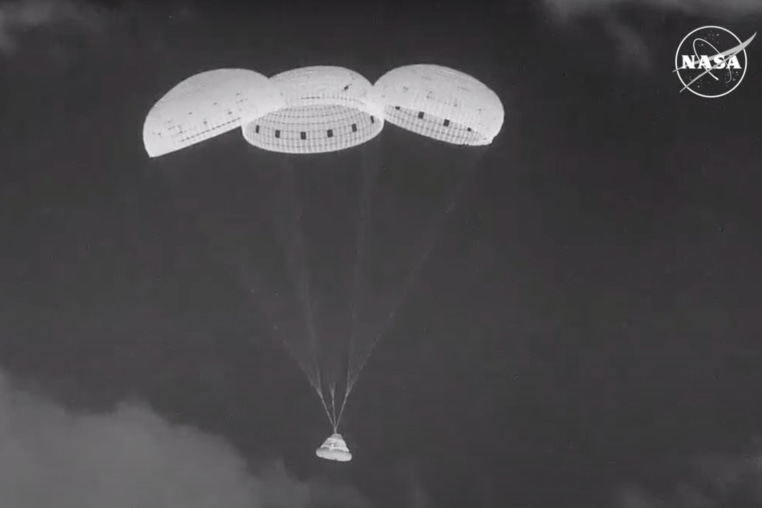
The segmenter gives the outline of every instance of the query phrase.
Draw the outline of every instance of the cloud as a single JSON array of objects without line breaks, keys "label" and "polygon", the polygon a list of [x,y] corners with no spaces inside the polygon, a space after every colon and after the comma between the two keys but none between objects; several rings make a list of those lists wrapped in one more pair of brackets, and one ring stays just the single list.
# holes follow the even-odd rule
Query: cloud
[{"label": "cloud", "polygon": [[60,63],[67,63],[82,50],[83,45],[73,41],[73,37],[88,37],[91,43],[90,47],[102,49],[111,43],[130,45],[131,49],[149,48],[152,53],[162,50],[165,38],[171,38],[175,30],[189,29],[197,33],[198,26],[205,22],[205,14],[191,3],[178,0],[167,2],[144,2],[137,0],[107,3],[90,0],[0,0],[0,58],[19,55],[21,49],[27,50],[29,56],[47,55]]},{"label": "cloud", "polygon": [[670,507],[663,502],[654,498],[636,486],[628,486],[622,488],[618,494],[617,499],[617,508],[668,508]]},{"label": "cloud", "polygon": [[185,426],[170,424],[145,405],[138,403],[124,403],[108,414],[79,414],[37,395],[20,390],[4,376],[0,377],[0,505],[21,508],[52,506],[59,508],[207,508],[211,506],[229,508],[306,508],[328,505],[339,508],[366,508],[368,504],[359,493],[349,487],[299,481],[288,474],[282,464],[276,464],[257,474],[253,473],[240,455],[224,440]]},{"label": "cloud", "polygon": [[588,15],[608,11],[622,7],[640,7],[665,10],[700,16],[731,18],[745,16],[749,14],[762,13],[762,3],[758,0],[619,0],[541,0],[547,11],[560,19]]},{"label": "cloud", "polygon": [[703,455],[689,462],[688,466],[675,480],[673,489],[668,494],[657,495],[638,485],[628,485],[620,489],[617,495],[616,508],[718,508],[726,506],[734,506],[740,508],[744,506],[762,506],[762,451],[758,445],[753,445],[745,453]]},{"label": "cloud", "polygon": [[538,0],[553,23],[567,30],[580,28],[579,21],[595,19],[616,47],[621,67],[643,71],[652,69],[652,51],[647,42],[649,27],[641,20],[628,22],[624,13],[626,9],[635,9],[709,18],[717,22],[741,19],[756,15],[762,16],[762,1],[758,0]]},{"label": "cloud", "polygon": [[26,33],[51,28],[79,31],[93,31],[102,27],[101,19],[97,10],[94,5],[80,0],[26,0],[4,1],[0,0],[0,54],[12,54],[18,49],[20,37]]},{"label": "cloud", "polygon": [[423,486],[416,467],[410,462],[403,467],[403,471],[408,488],[408,503],[411,508],[431,508],[431,503],[429,497]]}]

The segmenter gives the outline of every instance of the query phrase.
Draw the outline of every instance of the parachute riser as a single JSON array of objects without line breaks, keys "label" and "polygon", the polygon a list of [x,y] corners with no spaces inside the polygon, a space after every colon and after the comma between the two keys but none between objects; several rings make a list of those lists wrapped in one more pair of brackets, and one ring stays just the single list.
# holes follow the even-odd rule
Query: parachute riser
[{"label": "parachute riser", "polygon": [[460,177],[452,191],[445,199],[445,207],[431,218],[431,225],[427,228],[428,234],[424,235],[415,249],[417,253],[403,282],[397,297],[392,299],[391,309],[387,316],[379,325],[367,350],[361,354],[359,361],[351,363],[356,367],[347,371],[347,390],[351,391],[358,379],[360,374],[376,346],[393,322],[397,312],[405,301],[408,294],[435,245],[450,215],[460,201],[461,196],[472,179],[488,151],[488,146],[462,148],[474,152],[474,158]]}]

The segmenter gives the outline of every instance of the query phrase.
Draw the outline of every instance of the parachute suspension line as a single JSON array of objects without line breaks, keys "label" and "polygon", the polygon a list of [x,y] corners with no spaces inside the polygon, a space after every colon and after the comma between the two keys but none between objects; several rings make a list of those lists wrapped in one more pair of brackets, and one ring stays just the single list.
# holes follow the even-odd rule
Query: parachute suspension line
[{"label": "parachute suspension line", "polygon": [[367,247],[367,230],[370,211],[371,195],[376,175],[365,157],[363,157],[362,178],[362,186],[359,204],[359,212],[357,226],[355,252],[355,259],[352,282],[353,286],[351,301],[351,324],[349,340],[349,354],[347,355],[348,373],[352,355],[352,347],[358,331],[358,317],[357,308],[360,304],[361,292],[363,285],[364,264]]},{"label": "parachute suspension line", "polygon": [[[282,343],[288,353],[294,360],[313,388],[318,392],[320,381],[313,366],[308,365],[296,352],[292,346],[284,339],[279,329],[275,311],[270,299],[263,296],[258,289],[263,285],[259,277],[255,275],[242,259],[232,256],[225,256],[221,261],[226,269],[236,277],[237,282],[244,284],[249,294],[254,296],[257,310],[263,314],[273,333],[274,337]],[[177,207],[190,221],[198,230],[209,248],[214,251],[229,252],[231,249],[225,249],[223,244],[214,241],[213,237],[217,236],[221,230],[197,214],[192,212],[182,202],[172,188],[180,185],[178,176],[170,175],[169,190],[172,200]]]},{"label": "parachute suspension line", "polygon": [[335,411],[330,411],[327,404],[322,390],[316,387],[316,391],[319,397],[326,415],[335,433],[338,426],[335,416]]},{"label": "parachute suspension line", "polygon": [[286,182],[282,182],[281,195],[277,196],[282,203],[288,201],[289,205],[284,213],[288,218],[288,223],[285,228],[280,228],[277,223],[278,213],[272,215],[276,232],[280,233],[287,264],[299,296],[307,334],[310,341],[311,374],[307,375],[325,406],[322,382],[317,354],[316,335],[311,304],[309,271],[306,258],[303,237],[301,216],[302,212],[298,195],[298,190],[294,176],[294,171],[291,161],[286,161],[284,170]]},{"label": "parachute suspension line", "polygon": [[[321,381],[314,366],[304,361],[304,358],[297,354],[296,350],[288,341],[284,339],[276,324],[275,313],[267,303],[268,299],[261,296],[257,299],[261,300],[258,307],[268,315],[270,323],[274,336],[281,342],[288,353],[295,361],[300,369],[307,379],[310,384],[322,399]],[[245,275],[250,272],[243,263],[239,263],[238,272],[243,280],[252,281],[255,277]],[[247,282],[250,287],[250,294],[257,294],[254,288],[258,285]]]},{"label": "parachute suspension line", "polygon": [[446,207],[432,218],[432,223],[428,231],[416,248],[417,253],[408,271],[397,296],[392,302],[391,309],[388,315],[380,324],[367,350],[363,352],[357,363],[358,367],[348,374],[347,390],[351,390],[380,339],[381,339],[394,319],[398,310],[404,302],[407,295],[434,247],[447,219],[458,203],[462,194],[470,181],[483,156],[482,150],[459,180],[446,202]]},{"label": "parachute suspension line", "polygon": [[308,364],[299,356],[291,345],[282,336],[279,332],[277,325],[272,325],[273,333],[278,340],[282,343],[289,355],[293,358],[304,375],[310,384],[322,399],[322,395],[321,382],[319,376],[317,376],[313,366]]},{"label": "parachute suspension line", "polygon": [[314,365],[319,386],[322,394],[322,382],[320,373],[317,346],[317,338],[310,287],[310,272],[308,264],[304,239],[304,229],[302,219],[303,212],[298,195],[298,189],[295,180],[293,167],[289,164],[288,178],[289,178],[292,209],[296,218],[296,222],[294,230],[296,246],[301,258],[298,265],[301,270],[298,276],[300,282],[299,286],[300,296],[303,305],[308,334],[310,341]]},{"label": "parachute suspension line", "polygon": [[338,428],[339,421],[337,419],[336,415],[335,392],[335,386],[332,386],[330,390],[331,399],[332,417],[331,424],[332,422],[334,434],[336,433]]},{"label": "parachute suspension line", "polygon": [[355,259],[352,280],[352,291],[350,303],[351,313],[350,331],[348,341],[348,348],[344,396],[339,407],[339,412],[336,421],[337,427],[341,420],[348,397],[351,390],[350,383],[350,377],[352,369],[353,346],[358,332],[358,307],[361,303],[361,291],[364,282],[363,278],[367,245],[367,231],[370,212],[371,196],[377,174],[377,167],[371,162],[376,159],[365,150],[362,157],[361,185],[355,247]]},{"label": "parachute suspension line", "polygon": [[340,405],[340,410],[337,418],[336,419],[336,424],[337,428],[340,423],[346,406],[347,400],[351,391],[351,389],[348,384],[347,386],[344,393],[343,399]]}]

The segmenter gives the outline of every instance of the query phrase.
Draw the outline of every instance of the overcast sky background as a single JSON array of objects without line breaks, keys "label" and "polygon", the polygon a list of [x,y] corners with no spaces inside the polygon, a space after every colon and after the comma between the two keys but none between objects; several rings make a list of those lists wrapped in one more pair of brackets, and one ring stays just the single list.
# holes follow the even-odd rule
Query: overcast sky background
[{"label": "overcast sky background", "polygon": [[[723,99],[705,100],[683,93],[671,70],[675,47],[690,29],[714,21],[747,38],[760,26],[748,2],[733,2],[734,11],[707,12],[699,1],[614,15],[599,8],[615,2],[563,2],[564,24],[531,2],[483,4],[277,4],[245,7],[217,2],[135,3],[21,1],[0,3],[1,178],[0,357],[6,377],[0,390],[0,505],[19,507],[384,506],[651,507],[643,491],[663,500],[683,481],[693,481],[695,456],[714,452],[731,459],[697,462],[713,476],[749,474],[751,487],[762,485],[752,443],[760,425],[760,250],[760,89],[762,53],[750,45],[748,74],[739,89]],[[209,68],[248,67],[268,75],[303,65],[330,64],[349,66],[373,80],[392,67],[419,62],[441,63],[471,73],[497,91],[506,106],[505,124],[392,327],[368,365],[346,414],[345,431],[356,458],[345,466],[316,460],[313,451],[330,430],[309,385],[252,308],[257,301],[245,293],[188,215],[179,211],[165,177],[167,170],[241,178],[253,154],[235,132],[159,166],[142,151],[142,120],[152,104],[179,80]],[[382,154],[388,166],[413,169],[415,157],[443,157],[413,148]],[[406,221],[397,221],[401,237],[417,234]],[[381,146],[394,148],[394,133]]]}]

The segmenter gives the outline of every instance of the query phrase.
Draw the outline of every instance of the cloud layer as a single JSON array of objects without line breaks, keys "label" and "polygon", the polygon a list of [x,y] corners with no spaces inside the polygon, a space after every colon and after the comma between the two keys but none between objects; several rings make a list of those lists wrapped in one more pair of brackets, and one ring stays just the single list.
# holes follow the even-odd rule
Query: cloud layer
[{"label": "cloud layer", "polygon": [[19,40],[25,33],[52,28],[77,31],[92,31],[101,28],[101,19],[96,8],[92,4],[76,0],[27,0],[5,1],[0,0],[0,54],[9,54],[15,52],[20,46]]},{"label": "cloud layer", "polygon": [[188,427],[170,424],[143,404],[124,403],[108,414],[78,414],[43,398],[17,389],[4,376],[0,378],[0,506],[31,508],[54,506],[58,508],[205,508],[214,507],[237,508],[303,508],[327,505],[346,508],[366,508],[367,504],[359,493],[350,488],[299,481],[290,476],[282,465],[276,465],[258,474],[252,473],[243,459],[223,440]]},{"label": "cloud layer", "polygon": [[623,14],[625,8],[633,8],[651,11],[700,17],[713,20],[717,23],[727,22],[738,19],[744,20],[750,16],[762,16],[762,1],[758,0],[538,0],[553,23],[568,29],[574,29],[580,19],[597,20],[616,48],[620,63],[623,69],[644,71],[652,68],[653,50],[648,41],[650,35],[663,32],[662,26],[649,26],[641,21],[629,21]]},{"label": "cloud layer", "polygon": [[680,12],[680,13],[726,19],[743,16],[750,14],[762,13],[762,2],[757,0],[624,0],[541,0],[548,11],[561,19],[572,17],[592,14],[602,12],[621,7],[634,6]]},{"label": "cloud layer", "polygon": [[717,454],[701,456],[690,464],[675,482],[671,492],[654,493],[643,487],[635,485],[628,485],[620,490],[617,497],[617,508],[721,508],[727,506],[742,508],[746,506],[762,506],[762,449],[758,446],[752,446],[744,453],[721,455]]}]

